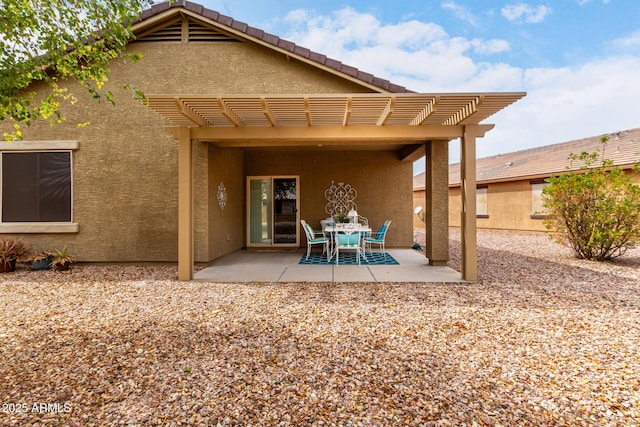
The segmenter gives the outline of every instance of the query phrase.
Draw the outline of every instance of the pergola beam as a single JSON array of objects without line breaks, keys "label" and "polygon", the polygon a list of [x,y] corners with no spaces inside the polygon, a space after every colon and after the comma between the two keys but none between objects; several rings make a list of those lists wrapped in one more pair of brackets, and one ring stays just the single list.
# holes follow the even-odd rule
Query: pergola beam
[{"label": "pergola beam", "polygon": [[426,104],[416,116],[411,120],[410,125],[419,125],[425,121],[437,108],[440,101],[440,96],[435,96],[433,100]]},{"label": "pergola beam", "polygon": [[[320,142],[326,145],[334,144],[339,145],[349,144],[360,141],[364,143],[400,141],[413,144],[417,141],[436,140],[450,140],[462,137],[464,133],[464,126],[423,125],[419,126],[404,125],[404,126],[327,126],[248,127],[203,127],[191,128],[191,137],[195,140],[216,142],[219,146],[262,146],[266,144],[273,146],[307,145]],[[478,125],[479,134],[493,129],[493,125]],[[177,138],[179,127],[166,127],[167,131]]]},{"label": "pergola beam", "polygon": [[277,121],[267,103],[265,97],[261,97],[261,104],[263,113],[269,122],[271,126],[275,126],[277,122]]},{"label": "pergola beam", "polygon": [[343,116],[343,121],[342,126],[347,126],[349,122],[352,110],[352,99],[351,97],[347,97],[347,102],[345,108],[345,110]]},{"label": "pergola beam", "polygon": [[395,100],[395,98],[390,98],[384,110],[380,116],[376,124],[380,126],[384,125],[394,110]]},{"label": "pergola beam", "polygon": [[403,148],[399,150],[398,155],[399,160],[404,161],[409,161],[413,162],[418,160],[424,156],[425,156],[425,148],[424,144],[414,144],[412,145],[407,145],[403,147]]},{"label": "pergola beam", "polygon": [[235,126],[240,126],[243,124],[242,123],[235,113],[230,109],[226,103],[225,103],[220,99],[218,99],[217,102],[221,113]]},{"label": "pergola beam", "polygon": [[209,125],[205,122],[204,118],[195,113],[193,110],[186,105],[184,103],[180,98],[176,97],[174,100],[176,104],[182,115],[190,120],[199,126],[205,126]]}]

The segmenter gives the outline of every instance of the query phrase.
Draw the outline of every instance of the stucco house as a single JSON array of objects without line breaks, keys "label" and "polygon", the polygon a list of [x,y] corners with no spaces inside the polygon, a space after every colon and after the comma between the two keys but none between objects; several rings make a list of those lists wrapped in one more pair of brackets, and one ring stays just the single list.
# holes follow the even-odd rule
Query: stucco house
[{"label": "stucco house", "polygon": [[[134,28],[136,38],[127,48],[144,56],[136,65],[114,61],[109,84],[116,97],[116,106],[96,102],[77,89],[78,102],[65,110],[67,122],[53,127],[41,122],[24,129],[24,140],[2,144],[2,213],[0,237],[20,236],[39,248],[67,247],[82,262],[148,261],[177,262],[180,280],[191,280],[194,263],[205,263],[244,248],[305,246],[298,220],[303,219],[317,228],[327,213],[325,192],[333,182],[347,184],[357,190],[357,209],[374,227],[391,218],[394,226],[387,239],[388,247],[412,247],[412,162],[426,154],[430,172],[425,178],[428,241],[426,256],[430,265],[442,265],[448,260],[448,141],[461,137],[465,153],[461,158],[464,179],[475,185],[475,142],[494,126],[480,122],[526,95],[522,93],[423,94],[409,90],[191,2],[161,3],[142,13]],[[465,216],[470,219],[463,256],[463,279],[476,280],[474,194]],[[131,81],[149,97],[146,105],[135,100],[117,85]],[[40,94],[48,90],[36,82],[33,86]],[[76,126],[89,120],[90,127]]]},{"label": "stucco house", "polygon": [[[600,142],[602,134],[576,140],[477,159],[477,178],[476,197],[477,227],[484,229],[500,229],[534,231],[546,231],[543,224],[544,212],[542,204],[542,189],[545,184],[545,178],[565,172],[569,162],[569,155],[595,151],[603,148]],[[609,140],[604,149],[604,157],[634,176],[640,183],[640,177],[632,172],[633,165],[640,162],[640,127],[608,134]],[[456,163],[449,166],[449,222],[451,226],[460,226],[460,164]],[[417,175],[414,179],[414,209],[419,206],[424,196],[424,186],[420,185],[423,178]],[[414,227],[423,227],[424,223],[416,216],[414,220]],[[576,171],[581,165],[575,161],[571,168]]]}]

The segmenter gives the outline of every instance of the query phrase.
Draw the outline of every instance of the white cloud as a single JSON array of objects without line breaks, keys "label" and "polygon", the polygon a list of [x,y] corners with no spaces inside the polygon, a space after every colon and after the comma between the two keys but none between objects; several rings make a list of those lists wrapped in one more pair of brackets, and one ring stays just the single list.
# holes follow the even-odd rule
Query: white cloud
[{"label": "white cloud", "polygon": [[[437,24],[421,22],[416,20],[384,25],[370,14],[360,13],[351,8],[340,9],[330,16],[313,16],[303,11],[296,11],[289,14],[286,19],[292,26],[293,31],[285,37],[301,45],[322,53],[365,71],[415,90],[436,91],[448,91],[484,75],[491,66],[487,64],[475,64],[470,54],[490,55],[507,51],[511,48],[507,41],[497,39],[483,40],[449,36],[443,28]],[[497,84],[487,79],[483,83],[491,85]]]},{"label": "white cloud", "polygon": [[[640,95],[640,87],[637,83],[637,71],[640,67],[640,57],[620,53],[568,67],[523,69],[506,63],[475,60],[473,54],[489,54],[509,50],[507,41],[472,39],[450,36],[437,24],[414,21],[385,25],[371,15],[359,13],[352,9],[344,9],[328,17],[311,15],[298,11],[288,16],[296,34],[288,38],[303,46],[310,48],[377,76],[419,92],[502,92],[527,91],[527,96],[484,122],[496,124],[496,128],[478,141],[477,155],[481,157],[576,139],[640,126],[636,105]],[[634,33],[614,42],[619,45],[637,47],[640,39],[640,34]],[[452,161],[459,159],[458,144],[453,142]]]},{"label": "white cloud", "polygon": [[520,3],[506,6],[501,9],[502,14],[508,21],[512,22],[539,23],[546,19],[544,18],[552,12],[551,8],[543,5],[535,7],[525,3]]},{"label": "white cloud", "polygon": [[546,145],[638,127],[640,123],[634,106],[640,95],[640,86],[635,83],[635,70],[640,69],[640,57],[616,56],[586,63],[575,67],[554,69],[549,68],[524,70],[522,75],[524,88],[529,92],[526,97],[488,120],[497,125],[484,139],[479,141],[477,153],[481,157],[539,146]]},{"label": "white cloud", "polygon": [[477,26],[477,19],[470,10],[458,4],[453,1],[447,1],[440,4],[443,9],[452,11],[456,17],[467,22],[473,26]]},{"label": "white cloud", "polygon": [[636,51],[640,48],[640,30],[636,30],[636,31],[632,33],[625,37],[613,40],[610,44],[616,49],[629,52]]},{"label": "white cloud", "polygon": [[510,45],[507,41],[498,39],[485,40],[475,39],[470,42],[471,43],[476,53],[484,55],[499,53],[505,52],[510,50]]}]

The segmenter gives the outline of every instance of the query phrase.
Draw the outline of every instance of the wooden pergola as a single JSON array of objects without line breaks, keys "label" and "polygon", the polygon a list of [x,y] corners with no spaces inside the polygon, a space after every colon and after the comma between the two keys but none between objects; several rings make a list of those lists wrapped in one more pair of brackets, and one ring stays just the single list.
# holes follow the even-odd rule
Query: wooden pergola
[{"label": "wooden pergola", "polygon": [[437,265],[449,255],[440,253],[448,244],[448,211],[442,200],[448,198],[448,162],[437,161],[448,158],[448,141],[461,138],[462,254],[462,279],[472,281],[477,280],[476,205],[475,141],[495,126],[480,122],[525,96],[524,92],[508,93],[410,93],[306,94],[194,95],[148,95],[148,106],[172,123],[166,128],[179,142],[179,166],[178,267],[180,280],[191,280],[193,276],[194,257],[193,192],[193,141],[211,142],[224,147],[324,147],[359,149],[396,148],[400,160],[413,161],[425,155],[427,160],[425,189],[432,196],[425,200],[427,240],[426,256],[431,264]]}]

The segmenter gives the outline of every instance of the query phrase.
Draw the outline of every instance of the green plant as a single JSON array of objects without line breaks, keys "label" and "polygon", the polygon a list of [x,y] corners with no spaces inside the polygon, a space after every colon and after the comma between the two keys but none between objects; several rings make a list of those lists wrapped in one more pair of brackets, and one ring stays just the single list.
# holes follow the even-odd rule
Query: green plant
[{"label": "green plant", "polygon": [[56,250],[51,253],[52,259],[50,265],[52,269],[59,270],[67,270],[70,264],[75,262],[75,258],[69,255],[66,245],[62,250]]},{"label": "green plant", "polygon": [[28,245],[24,241],[17,239],[2,239],[0,242],[0,271],[13,271],[15,268],[15,262],[20,258],[24,257],[29,251]]},{"label": "green plant", "polygon": [[[583,152],[579,155],[571,155],[569,169],[575,161],[583,162],[578,170],[572,170],[557,176],[552,176],[547,180],[548,185],[543,188],[543,196],[544,206],[548,215],[544,222],[548,229],[555,232],[555,238],[561,243],[570,247],[577,258],[602,261],[612,259],[622,255],[629,249],[634,247],[640,242],[640,188],[622,168],[613,166],[613,162],[603,156],[608,139],[605,135],[601,140],[602,148],[592,153]],[[636,164],[635,172],[640,170]]]},{"label": "green plant", "polygon": [[[142,55],[128,52],[126,43],[133,37],[132,26],[137,20],[142,9],[153,3],[149,0],[122,0],[118,1],[84,0],[65,1],[59,0],[42,1],[18,1],[0,2],[0,32],[2,36],[0,62],[0,121],[6,120],[13,125],[14,131],[5,133],[4,138],[8,140],[22,138],[21,125],[29,126],[38,118],[48,120],[51,125],[66,120],[62,111],[64,102],[73,103],[77,101],[71,87],[59,82],[67,80],[76,82],[95,99],[114,103],[114,96],[107,88],[112,60],[123,58],[136,62]],[[32,82],[48,86],[50,90],[47,96],[36,96]],[[144,95],[129,83],[121,86],[130,90],[139,99]]]},{"label": "green plant", "polygon": [[342,212],[339,212],[337,215],[337,222],[340,223],[347,223],[350,221],[349,218],[346,213]]}]

